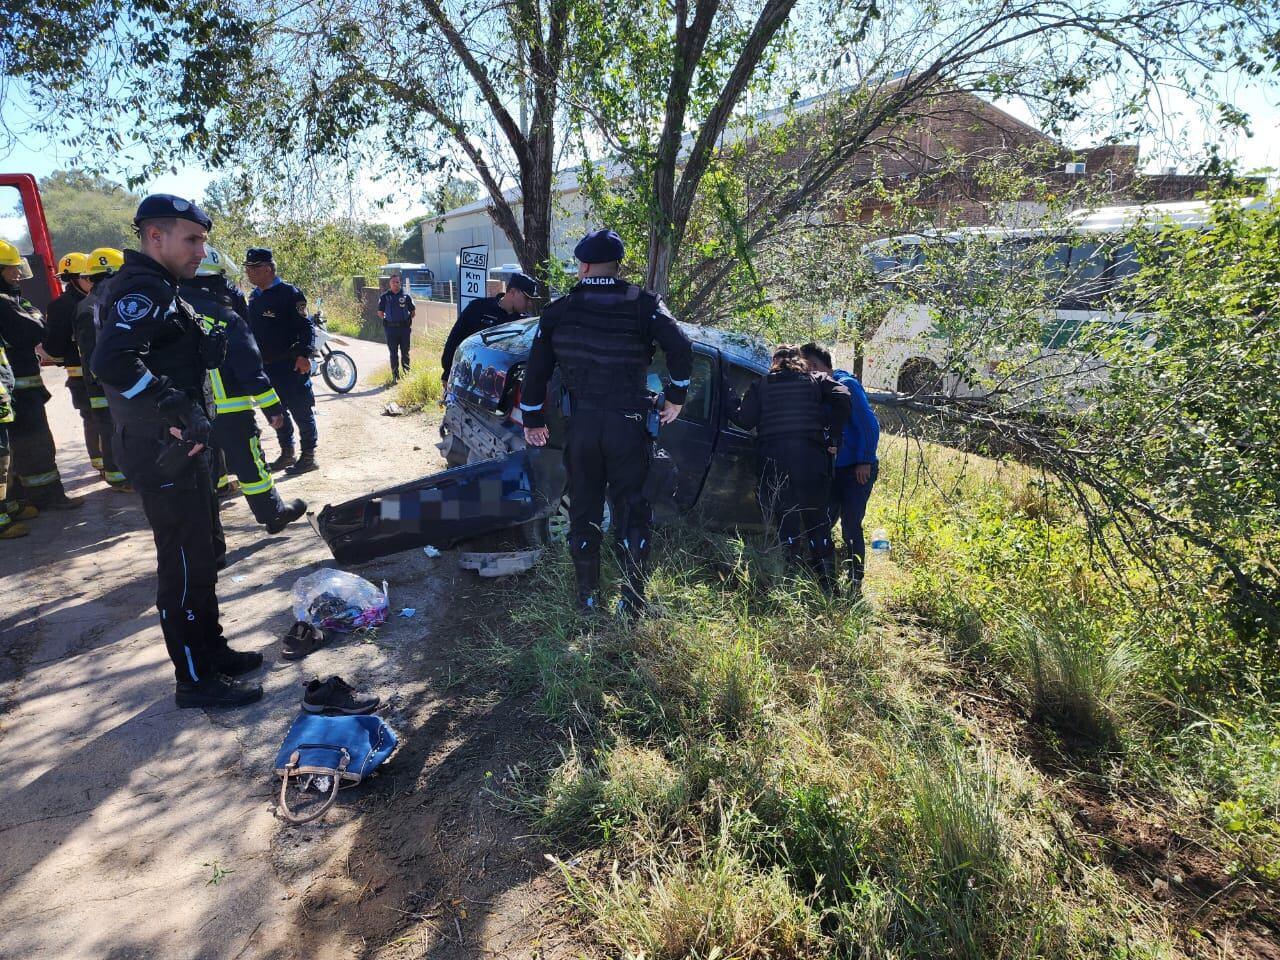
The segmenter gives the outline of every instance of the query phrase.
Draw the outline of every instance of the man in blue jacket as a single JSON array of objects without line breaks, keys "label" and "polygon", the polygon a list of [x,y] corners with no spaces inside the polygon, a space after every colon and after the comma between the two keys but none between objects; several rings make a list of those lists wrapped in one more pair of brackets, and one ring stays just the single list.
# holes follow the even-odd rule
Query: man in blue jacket
[{"label": "man in blue jacket", "polygon": [[[277,275],[272,250],[264,248],[249,248],[244,265],[247,277],[255,288],[248,301],[250,329],[260,350],[265,371],[284,408],[283,425],[276,431],[281,450],[279,458],[270,465],[272,470],[285,470],[288,475],[295,475],[318,469],[315,456],[318,437],[311,380],[311,358],[314,348],[314,329],[308,314],[306,297],[298,287],[282,281]],[[301,456],[297,456],[294,446],[294,419],[301,439]]]},{"label": "man in blue jacket", "polygon": [[880,427],[862,386],[856,377],[843,370],[833,369],[830,353],[815,343],[807,343],[800,349],[811,371],[826,374],[848,389],[852,400],[851,414],[843,428],[841,441],[835,458],[831,505],[832,521],[840,520],[845,552],[844,565],[854,591],[860,590],[865,568],[865,545],[863,522],[868,501],[878,474],[877,451]]},{"label": "man in blue jacket", "polygon": [[413,320],[416,310],[412,296],[403,289],[400,274],[393,274],[389,279],[389,289],[381,294],[378,304],[378,316],[383,320],[394,383],[399,381],[402,369],[407,374],[410,368],[410,344]]}]

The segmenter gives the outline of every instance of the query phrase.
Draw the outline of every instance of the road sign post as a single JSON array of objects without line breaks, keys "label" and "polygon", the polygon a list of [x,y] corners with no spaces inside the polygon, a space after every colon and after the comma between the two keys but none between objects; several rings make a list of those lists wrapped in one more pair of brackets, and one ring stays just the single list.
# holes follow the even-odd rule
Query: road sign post
[{"label": "road sign post", "polygon": [[485,297],[487,290],[488,268],[488,245],[462,247],[459,258],[459,313],[460,315],[473,300]]}]

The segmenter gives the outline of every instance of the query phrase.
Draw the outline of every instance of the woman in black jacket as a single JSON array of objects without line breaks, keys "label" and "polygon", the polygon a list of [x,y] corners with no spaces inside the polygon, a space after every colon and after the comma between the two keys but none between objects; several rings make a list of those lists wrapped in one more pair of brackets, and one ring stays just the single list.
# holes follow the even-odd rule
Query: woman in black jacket
[{"label": "woman in black jacket", "polygon": [[810,373],[798,347],[783,344],[774,352],[769,373],[747,389],[735,420],[744,428],[756,430],[760,472],[758,495],[765,518],[777,524],[789,567],[797,570],[808,556],[824,590],[836,593],[835,561],[828,507],[832,471],[830,467],[841,437],[841,427],[851,414],[851,399],[848,389],[823,374]]}]

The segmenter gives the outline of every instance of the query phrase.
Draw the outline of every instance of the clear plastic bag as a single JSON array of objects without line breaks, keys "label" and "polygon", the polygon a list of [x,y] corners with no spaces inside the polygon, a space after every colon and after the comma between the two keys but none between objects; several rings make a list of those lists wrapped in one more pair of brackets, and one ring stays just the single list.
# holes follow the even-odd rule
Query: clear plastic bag
[{"label": "clear plastic bag", "polygon": [[376,626],[387,619],[389,602],[386,581],[380,590],[372,583],[354,574],[344,571],[326,568],[298,579],[292,589],[292,606],[295,619],[326,630],[349,631]]}]

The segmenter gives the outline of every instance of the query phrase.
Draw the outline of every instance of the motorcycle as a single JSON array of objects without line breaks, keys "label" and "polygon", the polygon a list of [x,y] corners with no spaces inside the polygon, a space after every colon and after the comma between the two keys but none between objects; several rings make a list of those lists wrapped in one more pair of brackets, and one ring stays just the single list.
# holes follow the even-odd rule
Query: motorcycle
[{"label": "motorcycle", "polygon": [[320,356],[318,363],[320,374],[331,389],[340,394],[348,393],[355,387],[358,377],[358,371],[354,360],[348,353],[333,348],[330,344],[346,345],[343,341],[328,332],[322,310],[317,310],[310,318],[316,331],[315,344]]}]

